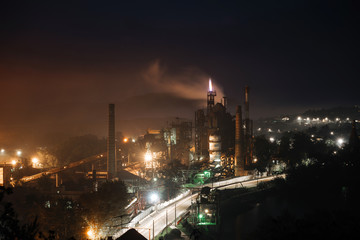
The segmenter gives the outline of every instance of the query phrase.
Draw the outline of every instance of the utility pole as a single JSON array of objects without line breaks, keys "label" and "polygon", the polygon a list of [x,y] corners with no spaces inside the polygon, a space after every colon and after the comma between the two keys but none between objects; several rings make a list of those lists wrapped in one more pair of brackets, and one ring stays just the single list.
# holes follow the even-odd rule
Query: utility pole
[{"label": "utility pole", "polygon": [[166,233],[167,233],[168,219],[168,211],[166,209]]},{"label": "utility pole", "polygon": [[175,204],[175,221],[174,219],[175,227],[177,223],[176,220],[176,202]]}]

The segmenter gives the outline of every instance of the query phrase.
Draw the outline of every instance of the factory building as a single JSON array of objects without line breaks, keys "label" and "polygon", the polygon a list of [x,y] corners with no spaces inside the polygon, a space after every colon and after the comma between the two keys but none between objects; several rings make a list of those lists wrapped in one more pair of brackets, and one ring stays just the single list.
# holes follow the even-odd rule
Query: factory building
[{"label": "factory building", "polygon": [[228,112],[227,105],[227,100],[225,96],[220,103],[215,103],[216,91],[213,89],[211,80],[209,80],[209,89],[207,93],[207,106],[206,111],[201,109],[195,112],[195,161],[201,161],[208,162],[209,168],[218,169],[222,175],[232,175],[239,176],[247,174],[247,170],[251,168],[252,159],[253,139],[252,121],[249,116],[249,88],[245,87],[245,120],[242,119],[242,108],[238,105],[235,117]]},{"label": "factory building", "polygon": [[164,139],[167,145],[168,151],[168,158],[170,162],[174,159],[180,160],[181,163],[185,165],[189,165],[190,159],[190,150],[192,139],[192,122],[184,119],[176,118],[176,120],[170,123],[168,128],[164,129]]}]

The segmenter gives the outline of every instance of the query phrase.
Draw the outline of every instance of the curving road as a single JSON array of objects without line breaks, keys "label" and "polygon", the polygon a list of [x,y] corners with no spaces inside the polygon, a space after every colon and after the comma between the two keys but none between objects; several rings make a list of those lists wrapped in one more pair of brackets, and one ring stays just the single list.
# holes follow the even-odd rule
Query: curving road
[{"label": "curving road", "polygon": [[[149,232],[150,234],[150,238],[153,239],[153,235],[156,236],[163,231],[167,225],[174,224],[175,216],[175,206],[176,210],[177,222],[180,218],[178,217],[186,213],[191,205],[191,201],[196,199],[198,193],[192,194],[189,193],[188,195],[160,210],[155,211],[144,218],[140,221],[136,228],[143,236],[149,239]],[[251,180],[252,176],[245,176],[217,182],[211,183],[203,186],[212,186],[222,190],[227,189],[231,189],[243,187],[254,187],[260,182],[264,182],[268,181],[280,176],[274,176],[256,179],[252,179]],[[116,237],[120,236],[124,231],[119,232],[114,236]],[[284,177],[282,174],[280,177]]]}]

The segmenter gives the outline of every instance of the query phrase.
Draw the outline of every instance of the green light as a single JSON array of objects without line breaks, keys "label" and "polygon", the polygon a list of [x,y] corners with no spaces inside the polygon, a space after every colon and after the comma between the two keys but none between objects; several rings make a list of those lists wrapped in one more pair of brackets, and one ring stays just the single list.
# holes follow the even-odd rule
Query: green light
[{"label": "green light", "polygon": [[202,222],[200,223],[196,224],[198,225],[216,225],[216,223],[206,222]]},{"label": "green light", "polygon": [[210,177],[210,172],[208,171],[204,171],[205,178],[206,177]]},{"label": "green light", "polygon": [[199,214],[199,218],[203,218],[204,217],[203,214]]}]

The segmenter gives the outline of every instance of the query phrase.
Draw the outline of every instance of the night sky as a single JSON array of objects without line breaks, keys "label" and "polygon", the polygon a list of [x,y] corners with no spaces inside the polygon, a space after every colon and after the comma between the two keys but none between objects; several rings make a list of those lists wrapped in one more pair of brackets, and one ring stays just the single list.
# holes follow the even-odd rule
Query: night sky
[{"label": "night sky", "polygon": [[205,106],[208,79],[212,77],[218,96],[228,96],[230,111],[234,113],[235,105],[243,103],[243,89],[245,85],[250,85],[251,117],[255,118],[300,112],[307,109],[360,104],[359,57],[359,5],[355,5],[356,1],[287,1],[280,1],[168,1],[20,1],[1,1],[0,9],[0,144],[21,144],[37,141],[45,134],[60,133],[77,135],[91,133],[106,137],[108,103],[116,103],[117,130],[129,134],[140,134],[145,132],[146,128],[160,126],[153,123],[169,117],[180,117],[193,119],[195,109]]}]

